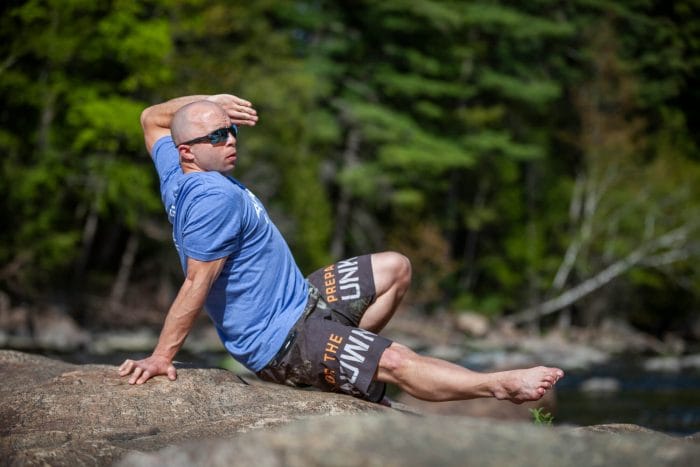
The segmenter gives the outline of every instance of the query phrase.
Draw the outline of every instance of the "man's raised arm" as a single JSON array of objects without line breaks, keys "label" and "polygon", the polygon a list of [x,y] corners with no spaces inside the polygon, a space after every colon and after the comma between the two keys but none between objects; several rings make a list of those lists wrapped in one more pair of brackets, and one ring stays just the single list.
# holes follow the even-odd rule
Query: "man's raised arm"
[{"label": "man's raised arm", "polygon": [[197,101],[208,100],[219,104],[228,114],[233,124],[254,126],[258,119],[257,113],[250,102],[230,94],[218,94],[216,95],[196,95],[180,97],[146,108],[141,115],[141,124],[143,129],[146,148],[150,154],[153,146],[157,140],[170,134],[170,126],[174,115],[181,107]]}]

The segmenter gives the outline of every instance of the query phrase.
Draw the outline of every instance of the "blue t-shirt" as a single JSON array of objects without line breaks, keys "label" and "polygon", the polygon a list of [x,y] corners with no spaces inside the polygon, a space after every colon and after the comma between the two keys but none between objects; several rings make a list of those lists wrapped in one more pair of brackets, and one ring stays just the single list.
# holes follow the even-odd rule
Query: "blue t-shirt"
[{"label": "blue t-shirt", "polygon": [[270,220],[264,207],[252,192],[235,179],[217,172],[198,172],[183,174],[179,164],[179,155],[171,137],[158,139],[152,150],[154,162],[159,175],[162,199],[173,227],[173,238],[183,269],[186,273],[187,257],[206,262],[227,257],[223,270],[213,285],[207,298],[205,307],[214,324],[223,343],[232,356],[253,371],[259,371],[273,358],[283,343],[288,333],[303,311],[307,300],[308,286],[280,232]]}]

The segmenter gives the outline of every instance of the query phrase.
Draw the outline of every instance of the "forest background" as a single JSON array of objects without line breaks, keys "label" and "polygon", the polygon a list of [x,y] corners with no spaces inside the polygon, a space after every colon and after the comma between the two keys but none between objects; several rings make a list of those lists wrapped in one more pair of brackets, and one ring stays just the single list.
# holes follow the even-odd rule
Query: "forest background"
[{"label": "forest background", "polygon": [[400,250],[412,260],[415,277],[410,306],[424,313],[457,313],[465,309],[538,327],[578,325],[592,328],[613,317],[659,337],[671,331],[689,338],[700,306],[700,164],[699,137],[700,1],[624,0],[441,1],[433,0],[334,1],[111,0],[32,0],[3,2],[0,29],[0,217],[0,291],[14,304],[57,304],[87,328],[159,324],[182,278],[159,193],[157,177],[145,150],[139,124],[139,112],[148,105],[184,94],[230,92],[253,102],[261,117],[257,127],[240,129],[237,177],[257,193],[282,231],[305,274],[335,259],[386,249]]}]

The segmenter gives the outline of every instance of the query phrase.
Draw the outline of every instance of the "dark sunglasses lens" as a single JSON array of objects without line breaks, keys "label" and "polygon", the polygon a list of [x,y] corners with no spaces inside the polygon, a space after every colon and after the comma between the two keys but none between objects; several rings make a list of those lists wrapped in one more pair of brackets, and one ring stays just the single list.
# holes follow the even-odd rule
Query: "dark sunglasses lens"
[{"label": "dark sunglasses lens", "polygon": [[222,129],[217,130],[213,132],[209,135],[210,142],[213,144],[217,144],[223,141],[225,141],[228,137],[228,133],[227,129]]},{"label": "dark sunglasses lens", "polygon": [[217,144],[227,140],[228,138],[228,133],[231,132],[235,138],[237,137],[238,129],[236,125],[232,125],[231,127],[225,128],[221,128],[213,132],[208,136],[212,144]]}]

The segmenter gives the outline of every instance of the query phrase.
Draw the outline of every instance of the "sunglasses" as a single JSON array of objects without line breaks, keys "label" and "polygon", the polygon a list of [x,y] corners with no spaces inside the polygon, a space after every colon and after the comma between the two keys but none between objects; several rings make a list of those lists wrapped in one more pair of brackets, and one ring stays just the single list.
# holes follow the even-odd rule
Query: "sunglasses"
[{"label": "sunglasses", "polygon": [[236,139],[238,134],[238,129],[237,125],[233,124],[229,127],[223,127],[218,129],[207,135],[200,137],[195,138],[185,142],[178,144],[181,145],[192,145],[198,143],[204,142],[208,142],[213,145],[218,144],[224,142],[228,139],[228,134],[231,133]]}]

